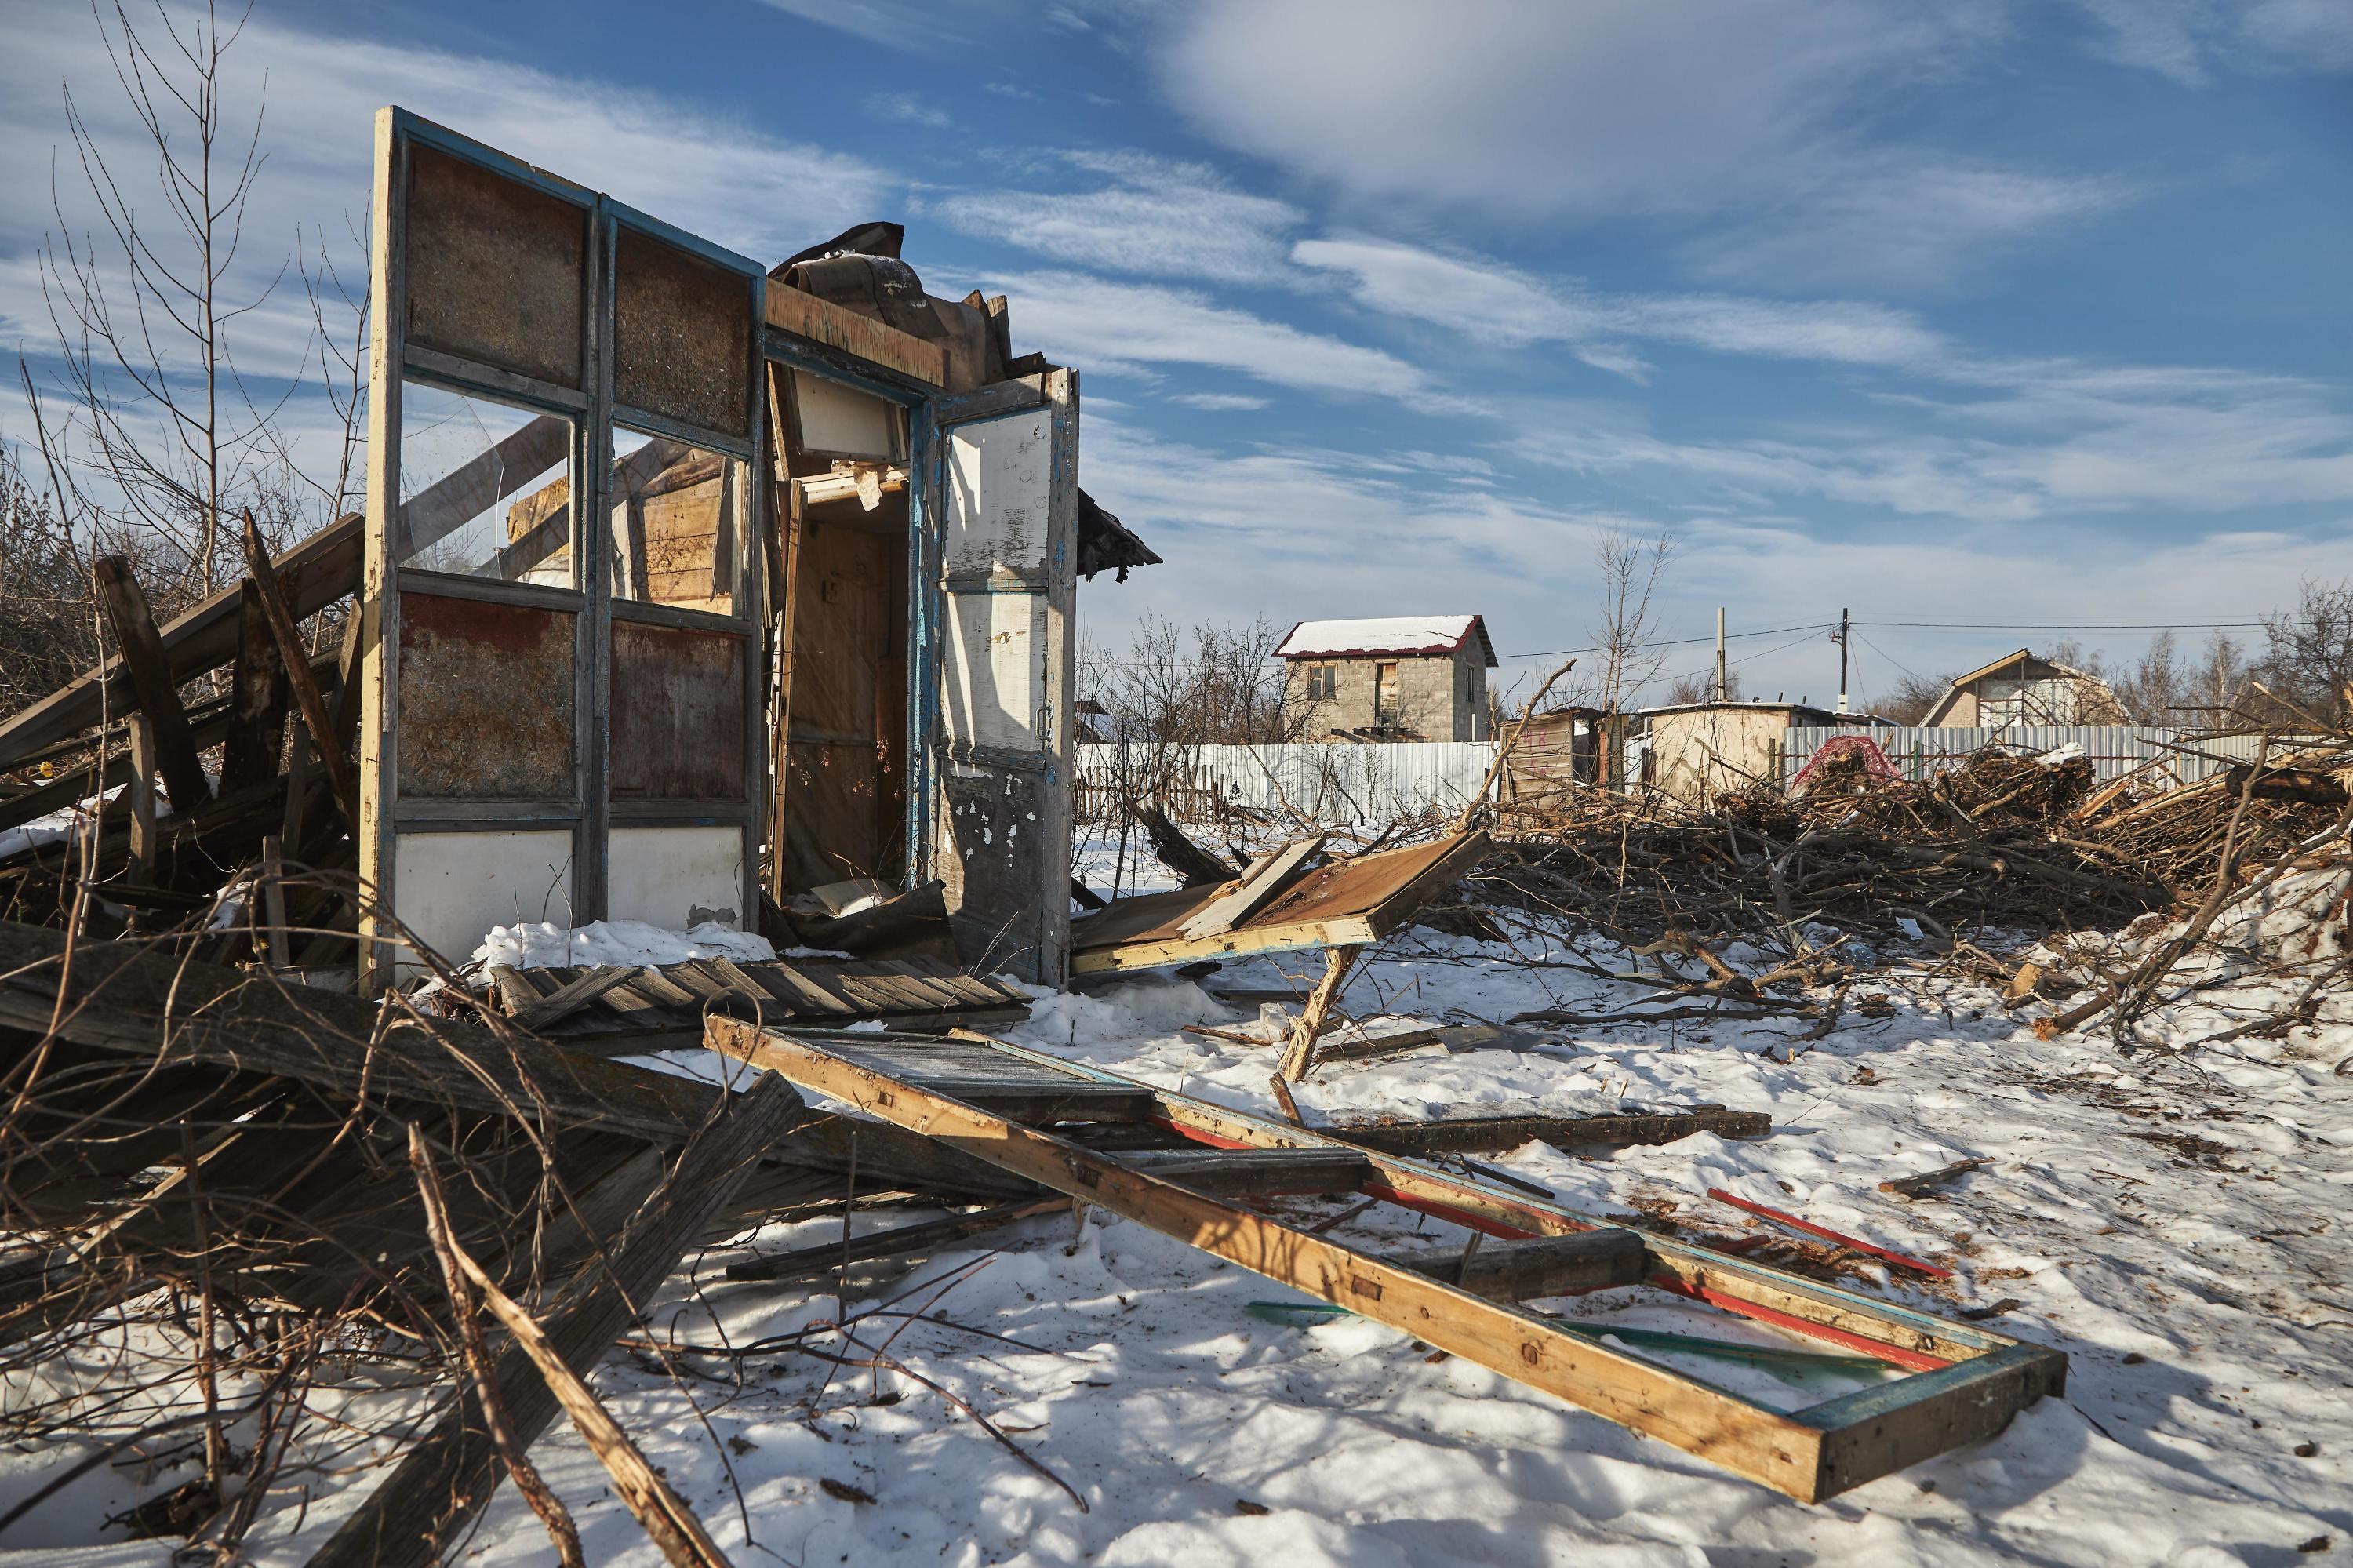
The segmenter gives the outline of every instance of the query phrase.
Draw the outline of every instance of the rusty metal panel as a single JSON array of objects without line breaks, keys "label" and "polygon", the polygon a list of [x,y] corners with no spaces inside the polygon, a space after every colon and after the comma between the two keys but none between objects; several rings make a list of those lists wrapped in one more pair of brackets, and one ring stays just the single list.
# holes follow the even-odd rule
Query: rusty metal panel
[{"label": "rusty metal panel", "polygon": [[745,277],[624,225],[617,235],[614,277],[615,297],[614,395],[617,402],[704,429],[745,437],[750,435],[752,297]]},{"label": "rusty metal panel", "polygon": [[401,798],[568,800],[575,795],[575,655],[577,616],[573,612],[407,591],[401,596],[397,789]]},{"label": "rusty metal panel", "polygon": [[584,209],[427,146],[410,143],[406,256],[406,340],[411,344],[460,356],[574,388],[583,387],[583,304],[587,257],[587,214]]},{"label": "rusty metal panel", "polygon": [[608,789],[616,800],[740,801],[745,798],[744,715],[746,639],[738,635],[617,620],[612,625]]}]

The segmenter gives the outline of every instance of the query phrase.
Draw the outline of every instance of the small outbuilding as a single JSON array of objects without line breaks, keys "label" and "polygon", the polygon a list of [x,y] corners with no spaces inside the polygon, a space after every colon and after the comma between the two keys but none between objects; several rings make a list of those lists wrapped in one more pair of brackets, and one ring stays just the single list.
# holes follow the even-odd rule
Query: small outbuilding
[{"label": "small outbuilding", "polygon": [[1730,700],[1643,709],[1644,734],[1640,744],[1639,779],[1678,800],[1702,806],[1721,793],[1757,783],[1780,783],[1789,729],[1807,726],[1883,727],[1890,722],[1873,715],[1838,713],[1801,703]]},{"label": "small outbuilding", "polygon": [[1299,622],[1275,653],[1287,662],[1283,703],[1286,728],[1300,740],[1430,741],[1483,741],[1489,738],[1487,672],[1498,662],[1482,617],[1476,613]]},{"label": "small outbuilding", "polygon": [[1957,678],[1921,722],[1925,728],[2000,728],[2011,726],[2081,726],[2121,724],[2130,721],[2113,688],[2096,674],[2038,656],[2025,648]]}]

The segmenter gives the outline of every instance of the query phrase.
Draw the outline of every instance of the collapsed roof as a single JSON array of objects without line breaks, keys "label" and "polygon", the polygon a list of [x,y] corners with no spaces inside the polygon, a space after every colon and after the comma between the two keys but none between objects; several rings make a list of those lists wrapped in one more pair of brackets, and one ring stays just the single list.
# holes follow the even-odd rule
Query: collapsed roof
[{"label": "collapsed roof", "polygon": [[[1043,369],[1042,355],[1012,356],[1006,298],[974,291],[958,302],[927,294],[915,270],[901,258],[905,228],[900,224],[878,221],[860,224],[778,264],[769,275],[797,289],[913,335],[944,344],[947,359],[947,391],[965,391]],[[1162,558],[1082,489],[1076,525],[1079,575],[1090,578],[1108,569],[1122,582],[1132,568],[1162,563]]]}]

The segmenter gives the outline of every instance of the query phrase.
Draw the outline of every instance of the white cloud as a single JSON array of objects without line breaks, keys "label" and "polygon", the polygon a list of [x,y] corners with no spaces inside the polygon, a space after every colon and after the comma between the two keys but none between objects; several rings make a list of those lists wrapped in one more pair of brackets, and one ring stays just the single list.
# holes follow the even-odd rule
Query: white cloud
[{"label": "white cloud", "polygon": [[[1709,0],[1482,0],[1448,8],[1442,26],[1419,0],[1211,0],[1170,13],[1156,55],[1165,89],[1205,136],[1334,185],[1358,202],[1581,221],[1648,215],[1685,222],[1736,217],[1748,232],[1708,254],[1715,269],[1780,280],[1831,262],[1838,278],[1939,282],[1987,248],[2012,246],[2041,224],[2079,217],[2126,197],[2101,182],[1969,164],[1935,149],[1874,146],[1868,133],[1873,111],[1907,87],[1968,70],[2005,32],[2004,10],[1991,0],[1896,8],[1857,0],[1789,0],[1772,5],[1724,5]],[[1933,222],[1934,244],[1917,243],[1906,224]],[[1804,237],[1829,226],[1835,244],[1809,246]]]},{"label": "white cloud", "polygon": [[964,235],[1016,245],[1065,264],[1240,284],[1278,282],[1284,276],[1284,238],[1303,216],[1289,204],[1240,191],[1206,165],[1170,161],[1135,153],[1067,152],[1059,160],[1109,182],[1082,192],[990,191],[958,194],[932,202],[929,210]]},{"label": "white cloud", "polygon": [[864,101],[867,111],[880,117],[936,129],[954,126],[955,118],[933,101],[912,92],[902,92],[871,95]]},{"label": "white cloud", "polygon": [[2119,64],[2152,70],[2188,86],[2203,85],[2216,69],[2234,66],[2255,70],[2339,71],[2353,69],[2353,10],[2338,0],[2074,0],[2096,25],[2093,51]]},{"label": "white cloud", "polygon": [[1262,397],[1237,394],[1197,392],[1173,395],[1168,400],[1182,406],[1207,411],[1249,411],[1261,409],[1271,406],[1271,399]]},{"label": "white cloud", "polygon": [[[899,182],[869,161],[770,135],[711,113],[696,102],[598,80],[554,75],[515,61],[301,30],[255,17],[227,58],[223,90],[232,123],[245,124],[267,76],[266,163],[254,185],[226,295],[241,302],[263,294],[302,236],[322,228],[348,288],[364,299],[368,262],[355,235],[367,225],[376,108],[393,102],[750,256],[770,261],[888,206]],[[58,225],[49,205],[52,165],[77,244],[98,225],[63,125],[58,83],[69,82],[90,132],[143,218],[163,222],[153,151],[121,98],[89,15],[66,10],[49,25],[14,27],[0,63],[0,346],[31,355],[38,379],[54,340],[33,257]],[[228,323],[223,334],[236,364],[265,407],[304,370],[311,322],[298,281],[290,271],[263,307]],[[297,437],[297,459],[321,467],[324,399],[313,384],[296,392],[279,421]],[[23,438],[29,421],[12,408],[10,435]]]},{"label": "white cloud", "polygon": [[[1541,342],[1583,343],[1596,338],[1646,338],[1718,353],[1878,366],[1918,364],[1944,354],[1944,340],[1910,313],[1872,303],[1781,302],[1715,294],[1618,294],[1598,291],[1575,280],[1545,280],[1487,260],[1357,236],[1303,240],[1293,249],[1293,259],[1304,266],[1345,273],[1355,281],[1356,297],[1369,307],[1440,325],[1477,341],[1512,348]],[[1623,376],[1649,369],[1622,349],[1595,345],[1588,361]]]},{"label": "white cloud", "polygon": [[1103,373],[1150,366],[1191,365],[1238,372],[1271,384],[1331,396],[1430,397],[1429,383],[1416,366],[1382,351],[1310,333],[1214,302],[1198,292],[1156,286],[1114,283],[1079,273],[1036,273],[1000,279],[1023,338],[1058,359]]}]

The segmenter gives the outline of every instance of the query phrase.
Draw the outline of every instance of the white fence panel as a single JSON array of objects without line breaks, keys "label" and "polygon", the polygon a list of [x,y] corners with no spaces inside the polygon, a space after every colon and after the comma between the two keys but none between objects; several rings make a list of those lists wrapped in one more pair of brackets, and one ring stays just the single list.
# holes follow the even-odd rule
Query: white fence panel
[{"label": "white fence panel", "polygon": [[1470,801],[1483,781],[1494,752],[1484,743],[1330,744],[1276,746],[1213,746],[1159,747],[1143,744],[1099,744],[1078,747],[1077,767],[1081,815],[1094,821],[1108,815],[1120,794],[1135,789],[1181,819],[1209,820],[1237,810],[1279,814],[1285,805],[1314,820],[1356,824],[1382,824],[1430,806],[1453,811]]},{"label": "white fence panel", "polygon": [[2168,778],[2180,784],[2193,783],[2254,757],[2263,737],[2251,735],[2185,741],[2177,730],[2158,726],[2011,726],[2000,728],[1869,728],[1859,726],[1794,726],[1788,732],[1784,754],[1784,779],[1792,778],[1823,742],[1834,735],[1860,735],[1873,740],[1905,777],[1921,780],[1964,761],[1993,743],[2045,753],[2073,744],[2093,761],[2096,779],[2103,783],[2147,767],[2152,781]]}]

